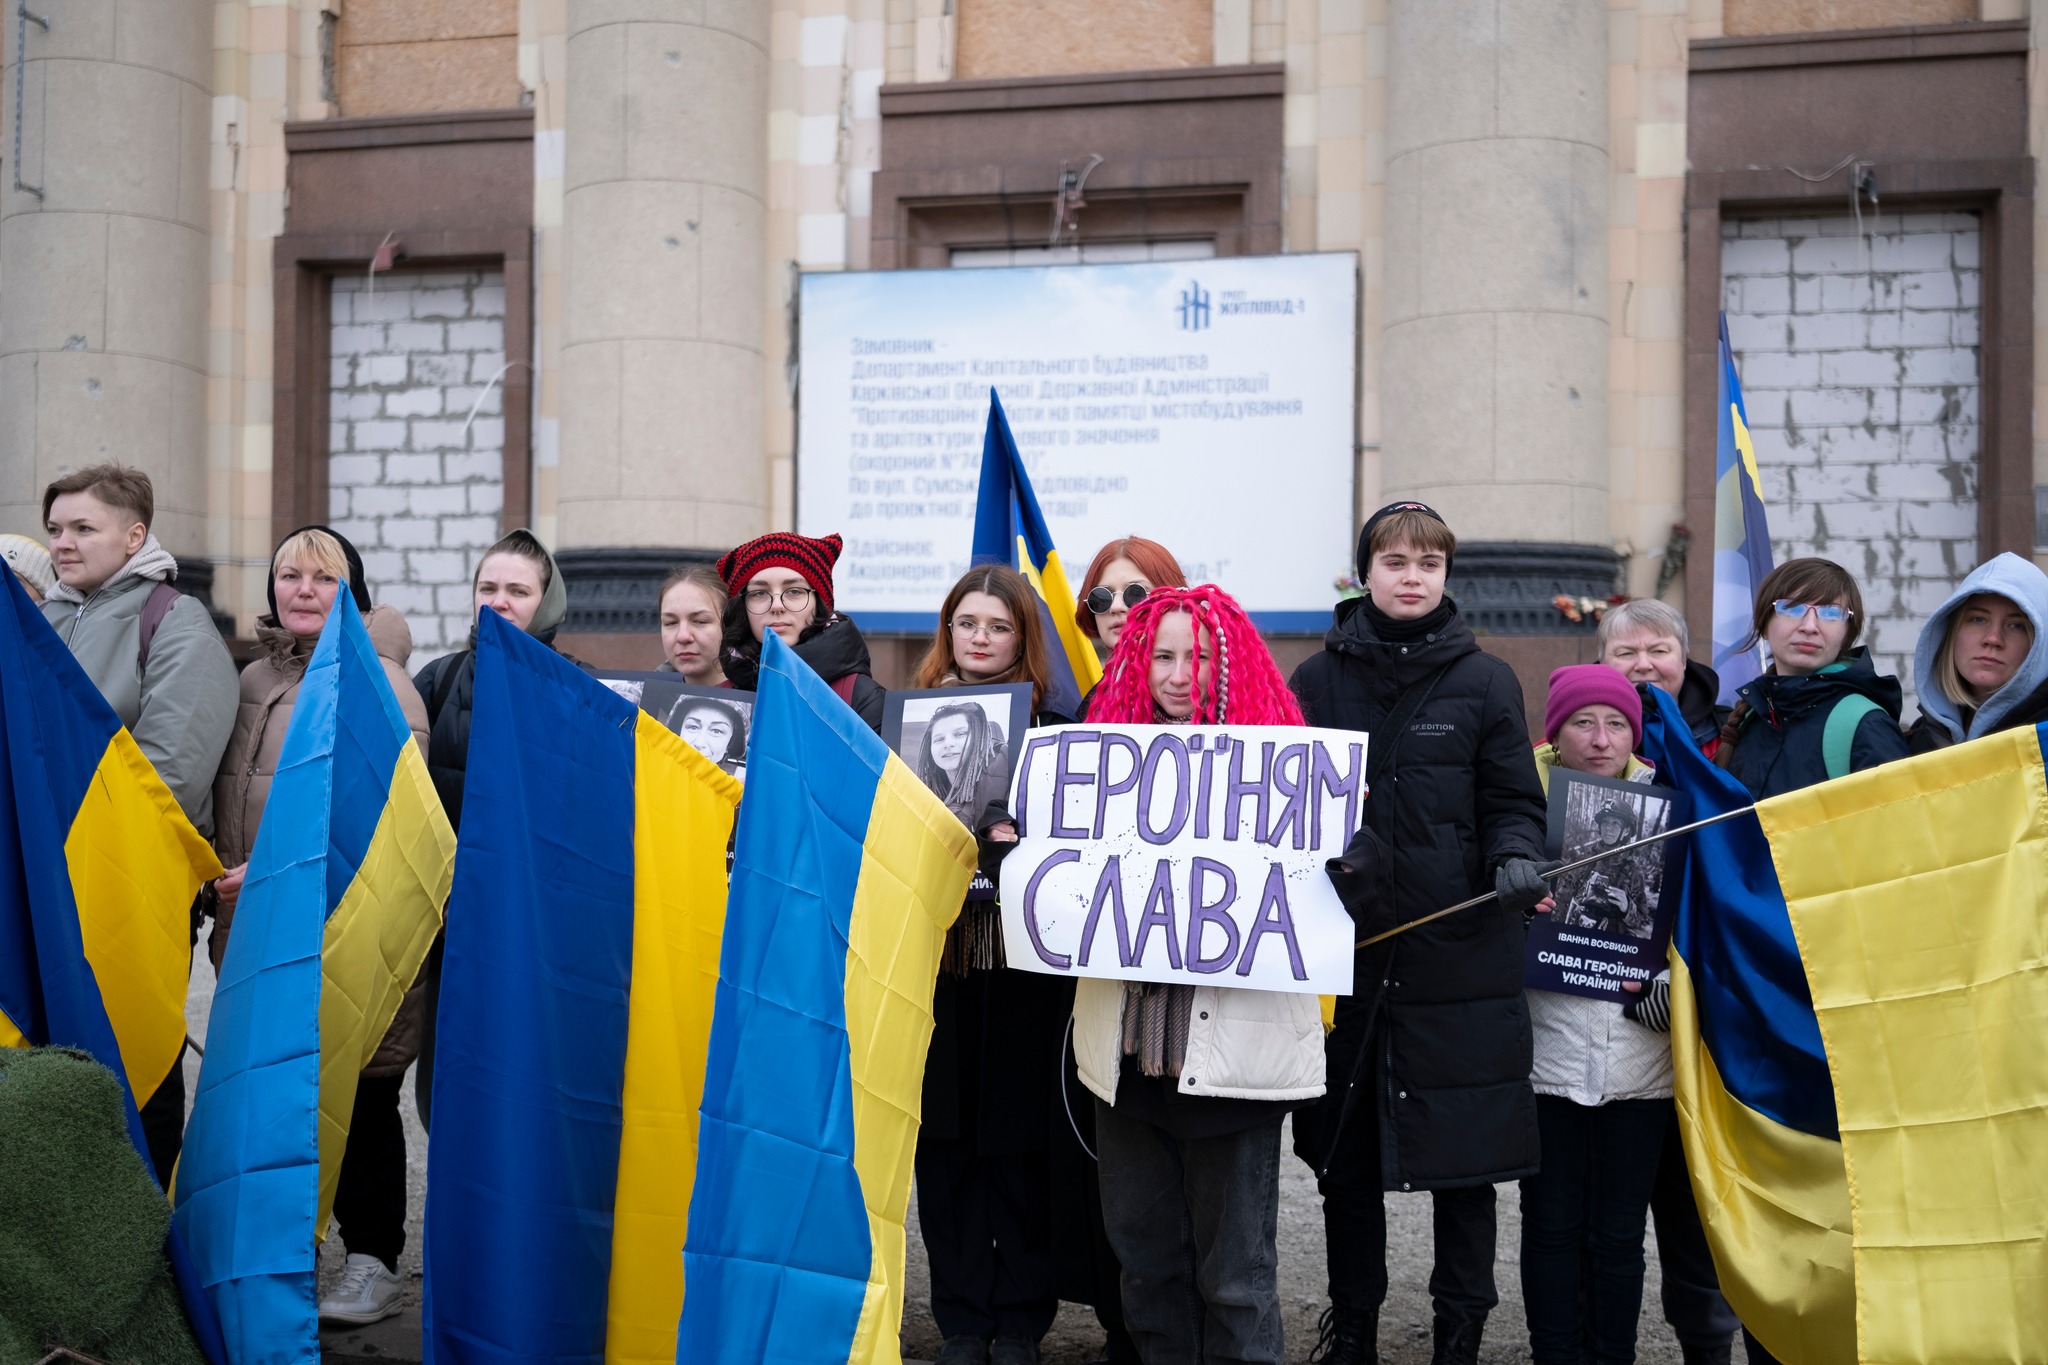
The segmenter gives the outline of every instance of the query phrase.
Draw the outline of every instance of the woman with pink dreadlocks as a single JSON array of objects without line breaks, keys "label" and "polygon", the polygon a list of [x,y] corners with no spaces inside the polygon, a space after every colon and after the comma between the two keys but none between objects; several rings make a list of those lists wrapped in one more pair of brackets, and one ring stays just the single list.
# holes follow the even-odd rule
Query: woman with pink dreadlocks
[{"label": "woman with pink dreadlocks", "polygon": [[[1076,982],[1073,1043],[1079,1078],[1095,1096],[1100,1184],[1108,1238],[1121,1264],[1125,1323],[1147,1365],[1283,1361],[1283,1343],[1277,1283],[1276,1227],[1281,1126],[1287,1111],[1324,1093],[1323,1030],[1315,996],[1246,989],[1082,978]],[[1302,714],[1261,638],[1236,600],[1211,584],[1188,588],[1157,588],[1132,607],[1089,710],[1090,723],[1301,725]]]}]

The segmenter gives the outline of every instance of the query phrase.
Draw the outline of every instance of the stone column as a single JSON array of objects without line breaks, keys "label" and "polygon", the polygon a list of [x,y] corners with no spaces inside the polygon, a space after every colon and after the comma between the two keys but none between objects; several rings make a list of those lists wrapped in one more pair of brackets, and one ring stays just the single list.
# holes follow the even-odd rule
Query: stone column
[{"label": "stone column", "polygon": [[[208,144],[214,6],[206,0],[65,0],[30,6],[49,18],[49,32],[28,25],[25,67],[17,66],[15,5],[5,6],[7,64],[1,100],[0,183],[0,530],[40,533],[40,491],[58,473],[110,459],[145,469],[156,485],[155,532],[171,551],[189,559],[205,550],[207,506],[206,410],[209,198]],[[21,179],[43,194],[14,190],[14,81],[24,80]],[[210,578],[210,565],[192,564],[190,578]]]},{"label": "stone column", "polygon": [[570,631],[606,628],[579,618],[579,603],[642,589],[616,579],[635,576],[621,548],[642,547],[646,627],[652,630],[654,578],[684,550],[718,551],[766,529],[767,481],[764,451],[763,338],[765,325],[769,6],[748,0],[710,0],[690,6],[667,0],[609,0],[570,6],[565,114],[564,301],[559,524],[572,591]]},{"label": "stone column", "polygon": [[1608,417],[1608,7],[1604,0],[1392,0],[1389,24],[1383,384],[1383,486],[1385,498],[1416,497],[1440,508],[1462,540],[1453,590],[1482,626],[1539,633],[1566,625],[1547,603],[1556,592],[1603,596],[1612,590]]}]

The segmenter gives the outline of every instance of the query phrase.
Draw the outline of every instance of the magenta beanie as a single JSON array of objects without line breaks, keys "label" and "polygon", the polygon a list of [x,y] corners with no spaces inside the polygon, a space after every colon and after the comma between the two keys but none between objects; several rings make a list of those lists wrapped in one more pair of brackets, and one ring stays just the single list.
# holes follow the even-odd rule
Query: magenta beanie
[{"label": "magenta beanie", "polygon": [[1544,734],[1547,741],[1554,741],[1557,733],[1574,713],[1589,705],[1604,704],[1614,707],[1628,719],[1632,729],[1632,752],[1642,745],[1642,707],[1637,689],[1617,670],[1601,663],[1559,667],[1550,674],[1548,696],[1544,716]]}]

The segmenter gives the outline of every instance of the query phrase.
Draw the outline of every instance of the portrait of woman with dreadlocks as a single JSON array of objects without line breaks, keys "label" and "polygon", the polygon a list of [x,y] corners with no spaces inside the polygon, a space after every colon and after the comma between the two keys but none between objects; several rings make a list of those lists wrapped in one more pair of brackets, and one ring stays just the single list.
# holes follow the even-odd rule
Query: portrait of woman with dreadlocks
[{"label": "portrait of woman with dreadlocks", "polygon": [[[1109,1241],[1122,1265],[1124,1318],[1142,1359],[1223,1359],[1279,1363],[1284,1357],[1277,1277],[1276,1227],[1281,1129],[1286,1112],[1323,1094],[1325,1083],[1321,1015],[1314,995],[1209,985],[1125,981],[1084,977],[1075,982],[1073,1045],[1079,1078],[1094,1095],[1100,1186]],[[1304,725],[1302,713],[1259,633],[1237,601],[1212,584],[1186,588],[1157,587],[1131,608],[1088,709],[1092,725]]]}]

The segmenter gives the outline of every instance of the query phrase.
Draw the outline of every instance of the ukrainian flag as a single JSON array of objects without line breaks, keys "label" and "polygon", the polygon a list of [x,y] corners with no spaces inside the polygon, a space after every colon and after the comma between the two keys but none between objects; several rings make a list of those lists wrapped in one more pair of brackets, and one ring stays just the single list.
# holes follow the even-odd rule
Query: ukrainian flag
[{"label": "ukrainian flag", "polygon": [[[223,870],[127,730],[9,571],[0,574],[0,813],[0,940],[0,1045],[62,1045],[84,1050],[114,1072],[126,1091],[129,1134],[147,1169],[149,1158],[137,1111],[167,1078],[185,1040],[184,1008],[190,971],[190,907],[201,884]],[[211,1357],[220,1359],[219,1335],[175,1231],[168,1253],[196,1333]]]},{"label": "ukrainian flag", "polygon": [[985,436],[972,547],[972,564],[1000,563],[1017,568],[1031,583],[1039,595],[1041,620],[1051,638],[1062,646],[1050,654],[1054,675],[1043,708],[1061,715],[1078,715],[1080,700],[1101,680],[1101,665],[1089,640],[1082,635],[1075,618],[1076,594],[1068,582],[996,391],[991,387],[991,405]]},{"label": "ukrainian flag", "polygon": [[301,684],[216,989],[195,1104],[176,1181],[174,1228],[184,1236],[225,1331],[231,1365],[317,1361],[315,1255],[331,1209],[360,1071],[374,1053],[440,928],[455,843],[420,754],[349,593],[339,593]]},{"label": "ukrainian flag", "polygon": [[671,1362],[683,1294],[682,1251],[695,1174],[698,1119],[726,908],[726,852],[741,786],[664,727],[492,613],[480,615],[465,804],[442,977],[426,1217],[425,1346],[429,1362]]},{"label": "ukrainian flag", "polygon": [[1737,690],[1760,674],[1760,665],[1754,645],[1747,648],[1756,590],[1770,573],[1773,561],[1756,457],[1729,340],[1725,312],[1720,316],[1717,390],[1716,503],[1714,530],[1712,622],[1712,663],[1721,678],[1720,704],[1733,705]]},{"label": "ukrainian flag", "polygon": [[2039,1361],[2048,1356],[2048,921],[2048,726],[2010,731],[1767,801],[1758,810],[1798,943],[1830,1075],[1846,1173],[1853,1244],[1856,1357],[1873,1363]]},{"label": "ukrainian flag", "polygon": [[184,1008],[190,971],[190,908],[201,884],[223,870],[127,730],[15,579],[6,572],[0,601],[0,753],[6,772],[0,796],[0,889],[0,1046],[63,1045],[87,1051],[116,1073],[131,1097],[130,1134],[148,1162],[135,1108],[150,1100],[177,1060],[186,1035]]},{"label": "ukrainian flag", "polygon": [[[1747,1328],[1785,1365],[1856,1361],[1855,1297],[1849,1195],[1826,1051],[1771,846],[1755,816],[1742,815],[1688,835],[1670,957],[1674,1080],[1682,1139],[1723,1292]],[[1699,753],[1674,699],[1653,687],[1644,725],[1643,754],[1657,769],[1657,781],[1688,791],[1698,819],[1752,805],[1746,788]],[[1836,790],[1831,782],[1810,790],[1816,796]]]},{"label": "ukrainian flag", "polygon": [[961,824],[795,655],[771,635],[765,646],[706,1076],[685,1267],[687,1290],[674,1358],[695,1365],[866,1365],[898,1361],[905,1255],[904,1231],[937,969],[946,930],[958,912],[974,867],[975,842]]}]

